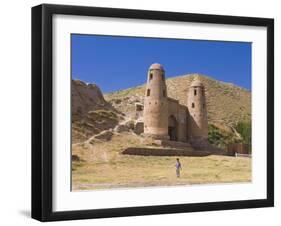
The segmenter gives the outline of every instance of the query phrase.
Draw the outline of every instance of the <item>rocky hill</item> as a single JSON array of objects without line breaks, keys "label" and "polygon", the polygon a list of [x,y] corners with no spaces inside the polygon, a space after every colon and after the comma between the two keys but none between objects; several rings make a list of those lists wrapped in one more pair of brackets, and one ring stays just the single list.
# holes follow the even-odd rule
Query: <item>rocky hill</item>
[{"label": "rocky hill", "polygon": [[[93,84],[87,84],[81,81],[73,80],[72,83],[72,140],[73,144],[85,141],[95,135],[101,134],[102,132],[107,131],[128,122],[132,122],[135,116],[135,103],[143,103],[145,90],[145,85],[143,85],[111,93],[103,94],[97,85]],[[225,148],[226,144],[234,142],[241,138],[235,129],[235,125],[239,122],[249,122],[251,119],[251,92],[245,89],[232,84],[219,81],[203,75],[195,74],[190,74],[186,75],[173,77],[166,80],[168,96],[179,100],[181,104],[186,105],[188,89],[190,84],[196,75],[202,81],[205,87],[207,104],[210,137],[210,141],[219,136],[219,140],[215,139],[216,146]]]},{"label": "rocky hill", "polygon": [[84,141],[88,139],[94,135],[98,134],[105,130],[115,127],[123,118],[122,113],[118,112],[114,107],[105,100],[101,91],[97,85],[93,84],[87,84],[81,81],[77,80],[72,80],[72,143],[76,143]]},{"label": "rocky hill", "polygon": [[[230,83],[221,82],[204,75],[196,74],[189,74],[170,78],[166,80],[168,96],[179,100],[181,104],[186,105],[188,89],[191,82],[196,75],[202,81],[206,89],[206,93],[208,116],[209,123],[217,126],[223,129],[228,130],[240,121],[249,121],[251,118],[251,92],[245,89]],[[135,108],[135,103],[139,102],[143,104],[143,98],[145,91],[145,85],[135,87],[110,93],[104,95],[106,100],[112,104],[115,108],[129,116],[133,116]]]}]

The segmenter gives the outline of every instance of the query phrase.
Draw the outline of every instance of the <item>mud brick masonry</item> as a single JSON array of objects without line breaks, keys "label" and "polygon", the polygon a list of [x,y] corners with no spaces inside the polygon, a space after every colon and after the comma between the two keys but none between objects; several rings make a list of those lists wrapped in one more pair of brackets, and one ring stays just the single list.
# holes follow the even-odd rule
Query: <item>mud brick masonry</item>
[{"label": "mud brick masonry", "polygon": [[208,135],[208,125],[205,92],[204,85],[196,78],[191,84],[188,90],[187,97],[187,106],[180,104],[178,100],[168,97],[167,89],[165,79],[165,71],[162,65],[156,63],[151,65],[148,71],[146,90],[144,101],[143,118],[143,132],[145,135],[149,135],[157,139],[184,142],[198,142],[207,141]]}]

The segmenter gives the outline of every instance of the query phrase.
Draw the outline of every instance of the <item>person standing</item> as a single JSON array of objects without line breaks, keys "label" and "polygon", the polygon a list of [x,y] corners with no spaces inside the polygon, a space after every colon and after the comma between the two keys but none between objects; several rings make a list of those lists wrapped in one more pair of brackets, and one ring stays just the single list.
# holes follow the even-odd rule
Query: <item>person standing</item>
[{"label": "person standing", "polygon": [[176,161],[176,166],[175,164],[176,170],[176,175],[179,179],[180,175],[180,170],[182,170],[181,164],[179,160],[179,158],[177,158]]}]

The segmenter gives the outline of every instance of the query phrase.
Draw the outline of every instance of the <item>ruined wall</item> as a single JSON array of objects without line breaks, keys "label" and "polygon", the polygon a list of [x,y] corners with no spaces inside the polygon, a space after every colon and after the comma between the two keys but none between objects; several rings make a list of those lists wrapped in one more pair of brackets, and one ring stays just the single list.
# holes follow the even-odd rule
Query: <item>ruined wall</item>
[{"label": "ruined wall", "polygon": [[122,152],[122,154],[127,155],[133,155],[152,156],[207,156],[211,154],[211,152],[203,151],[197,151],[181,149],[175,149],[159,148],[145,148],[129,147]]}]

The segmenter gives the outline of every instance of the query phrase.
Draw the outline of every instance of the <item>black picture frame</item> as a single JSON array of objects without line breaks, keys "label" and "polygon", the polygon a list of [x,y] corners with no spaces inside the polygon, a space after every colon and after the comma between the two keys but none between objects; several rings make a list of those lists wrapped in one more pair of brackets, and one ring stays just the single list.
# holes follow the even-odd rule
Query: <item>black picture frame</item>
[{"label": "black picture frame", "polygon": [[[130,216],[143,215],[176,213],[202,211],[221,210],[266,207],[270,207],[274,206],[274,19],[230,16],[196,14],[169,12],[136,10],[128,9],[90,7],[43,4],[32,8],[32,218],[43,221],[71,220],[75,219],[98,218]],[[52,109],[52,20],[54,14],[74,15],[140,19],[205,23],[235,25],[260,26],[267,28],[267,151],[267,198],[265,199],[202,203],[190,204],[178,204],[121,208],[100,209],[90,210],[79,210],[55,212],[52,209]]]}]

